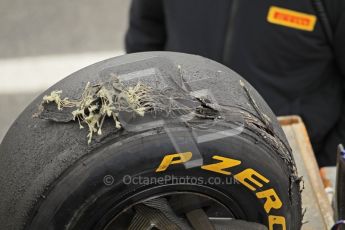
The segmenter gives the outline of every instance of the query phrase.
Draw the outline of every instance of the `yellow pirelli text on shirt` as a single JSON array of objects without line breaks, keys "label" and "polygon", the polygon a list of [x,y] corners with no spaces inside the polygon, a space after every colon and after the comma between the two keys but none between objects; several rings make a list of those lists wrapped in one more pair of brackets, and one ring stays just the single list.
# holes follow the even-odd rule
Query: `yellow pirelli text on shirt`
[{"label": "yellow pirelli text on shirt", "polygon": [[274,6],[271,6],[268,13],[267,19],[270,23],[283,26],[301,30],[308,31],[313,31],[315,27],[317,19],[318,18],[314,15],[308,14],[287,9]]}]

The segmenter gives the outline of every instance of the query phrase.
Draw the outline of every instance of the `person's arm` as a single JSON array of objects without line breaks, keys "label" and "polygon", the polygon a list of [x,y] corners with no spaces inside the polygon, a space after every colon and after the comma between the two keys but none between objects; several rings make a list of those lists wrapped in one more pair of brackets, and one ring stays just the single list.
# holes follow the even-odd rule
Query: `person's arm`
[{"label": "person's arm", "polygon": [[131,5],[130,12],[130,16],[129,27],[126,35],[125,42],[126,53],[140,52],[147,51],[164,50],[166,35],[164,17],[163,3],[162,0],[133,0]]},{"label": "person's arm", "polygon": [[345,144],[345,1],[341,0],[336,1],[328,1],[330,8],[330,12],[337,12],[337,14],[333,13],[331,16],[333,20],[333,27],[334,35],[333,50],[338,67],[343,77],[343,94],[342,111],[339,117],[338,122],[335,127],[329,135],[325,143],[324,150],[326,155],[331,157],[330,162],[335,163],[337,147],[339,143]]},{"label": "person's arm", "polygon": [[[338,11],[342,13],[340,13],[337,19],[337,22],[335,26],[334,43],[334,50],[336,57],[337,62],[340,69],[344,77],[344,84],[345,82],[345,2],[342,1],[341,5],[341,9]],[[345,83],[344,86],[345,88]]]}]

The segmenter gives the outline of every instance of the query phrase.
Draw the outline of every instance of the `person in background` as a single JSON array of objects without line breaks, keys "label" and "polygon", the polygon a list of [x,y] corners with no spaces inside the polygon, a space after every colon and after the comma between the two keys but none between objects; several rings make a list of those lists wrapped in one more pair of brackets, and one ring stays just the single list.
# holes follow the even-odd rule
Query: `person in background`
[{"label": "person in background", "polygon": [[147,51],[174,51],[200,55],[222,63],[237,72],[254,86],[272,108],[276,115],[289,115],[296,114],[301,116],[305,123],[320,167],[327,166],[335,164],[337,143],[345,142],[345,107],[344,90],[345,62],[345,1],[339,0],[318,1],[324,9],[316,8],[313,0],[262,0],[258,1],[246,0],[133,0],[131,5],[129,26],[125,40],[127,53]]}]

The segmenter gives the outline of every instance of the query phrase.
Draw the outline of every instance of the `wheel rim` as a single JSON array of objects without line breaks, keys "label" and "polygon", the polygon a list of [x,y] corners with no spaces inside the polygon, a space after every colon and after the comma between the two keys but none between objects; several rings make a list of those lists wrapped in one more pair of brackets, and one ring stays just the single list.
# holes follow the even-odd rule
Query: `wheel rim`
[{"label": "wheel rim", "polygon": [[[188,214],[199,208],[204,210],[210,220],[221,219],[233,219],[235,216],[232,211],[218,201],[209,196],[193,192],[174,192],[172,193],[164,194],[146,199],[146,200],[133,204],[126,208],[114,217],[103,230],[110,230],[118,228],[131,229],[135,226],[139,225],[143,226],[147,222],[151,223],[152,228],[156,227],[158,228],[160,224],[159,222],[166,223],[167,221],[177,226],[182,227],[181,225],[190,224],[188,221]],[[140,214],[135,210],[142,205],[147,206],[146,210],[151,209],[154,212],[146,215],[147,216]],[[187,199],[191,200],[191,203],[187,204],[178,204],[179,200],[182,202]],[[164,200],[171,209],[167,211]],[[159,213],[165,215],[166,219],[159,215]],[[152,216],[153,213],[158,214],[156,216]],[[156,206],[152,205],[156,202]],[[175,219],[180,217],[180,220]],[[142,218],[135,218],[140,216]]]}]

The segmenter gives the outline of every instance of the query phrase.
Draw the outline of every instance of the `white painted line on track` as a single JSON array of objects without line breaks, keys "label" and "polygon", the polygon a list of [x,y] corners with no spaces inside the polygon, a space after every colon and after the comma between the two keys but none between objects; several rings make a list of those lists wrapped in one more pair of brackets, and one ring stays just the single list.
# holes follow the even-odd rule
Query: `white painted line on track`
[{"label": "white painted line on track", "polygon": [[28,57],[8,59],[0,59],[0,94],[6,94],[29,93],[42,91],[74,72],[89,65],[106,59],[124,54],[123,50],[115,52],[96,52],[77,54],[54,55],[34,57]]}]

